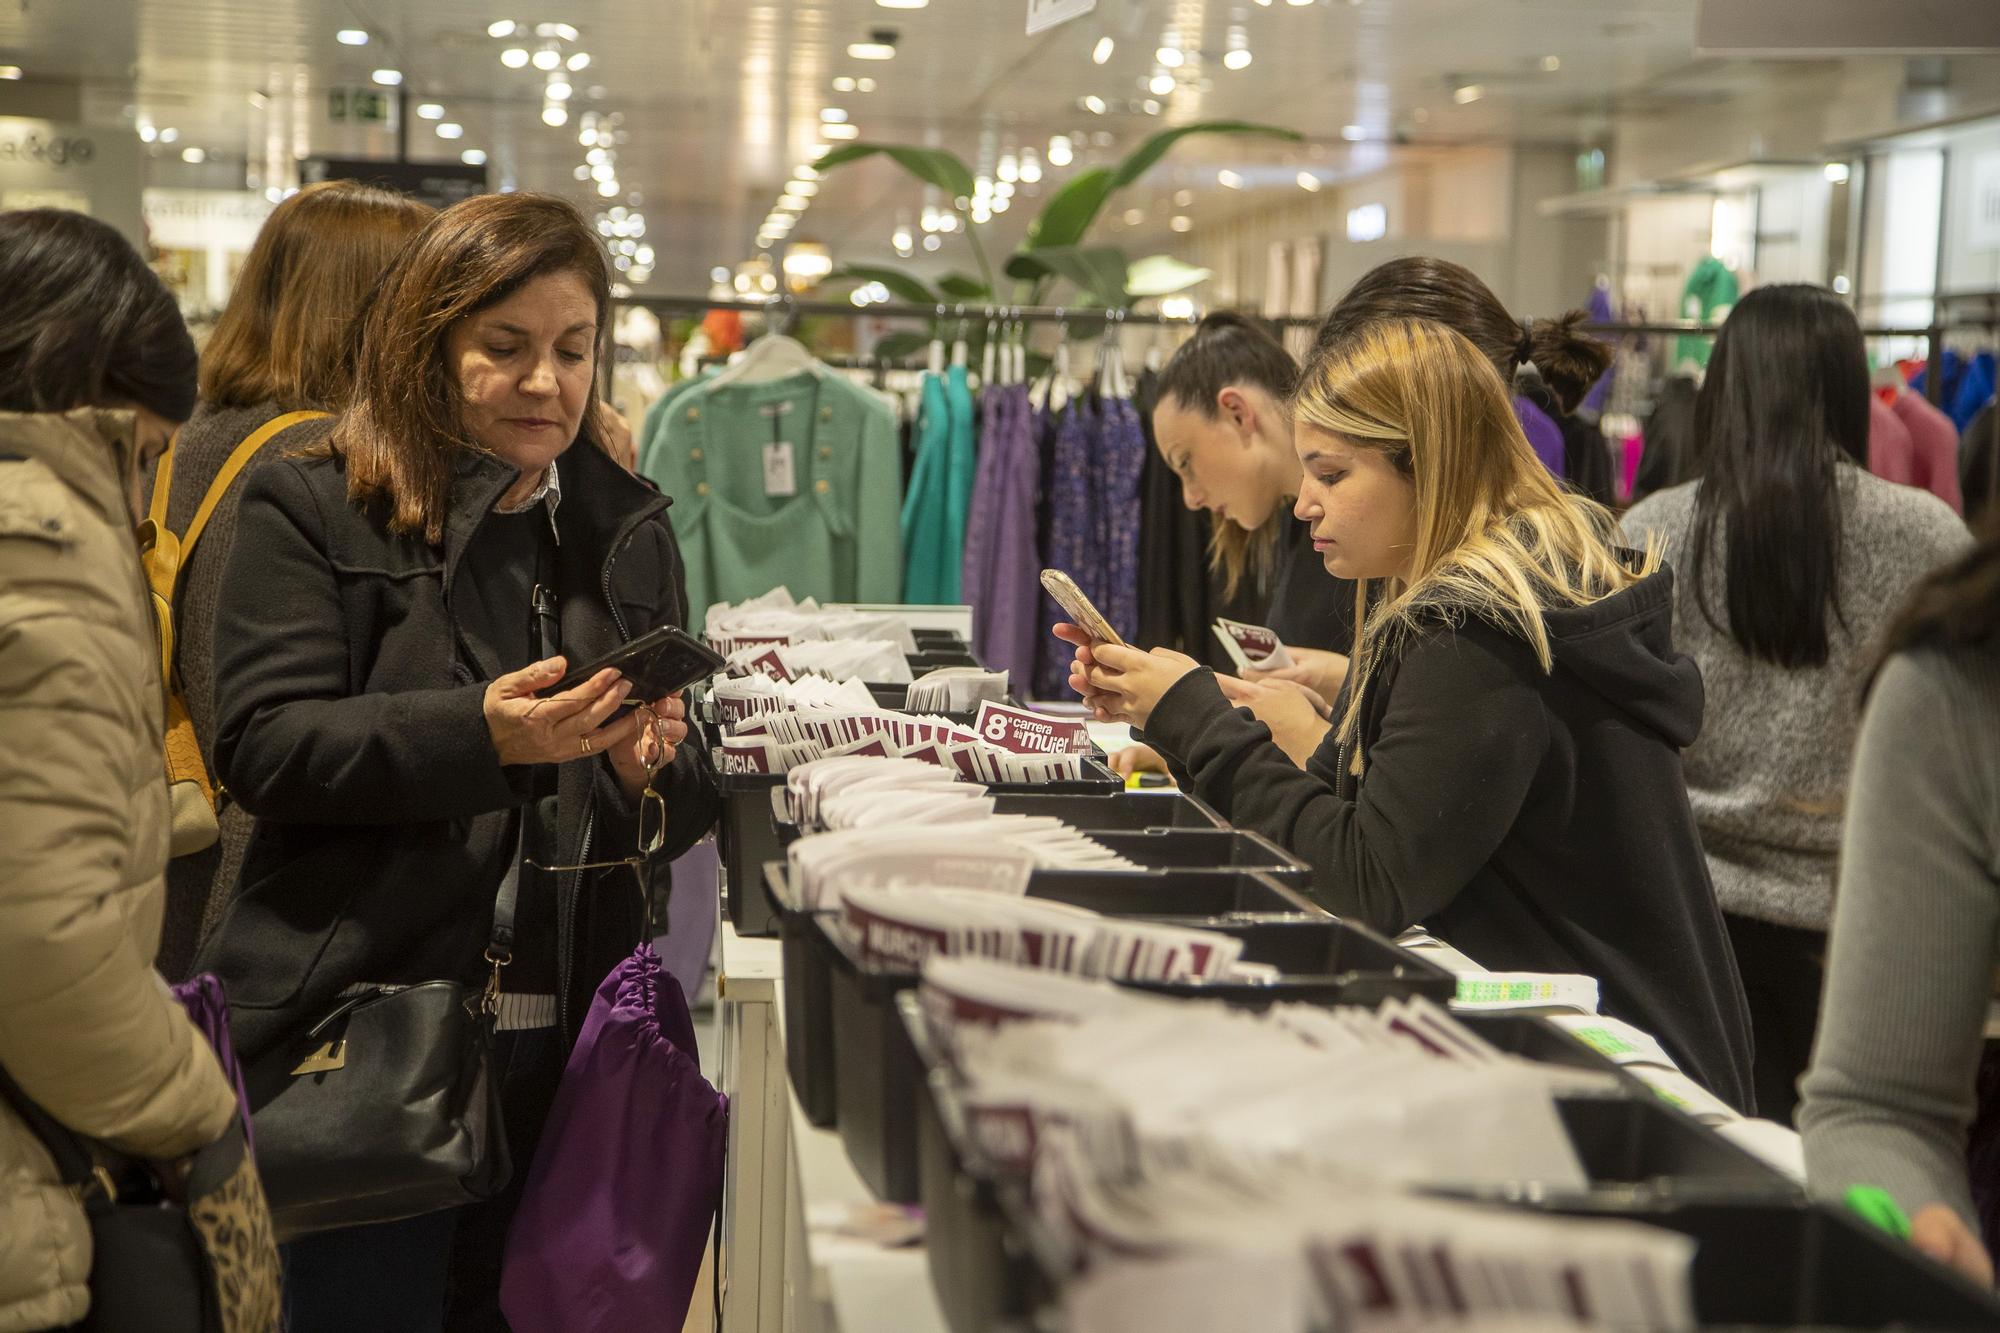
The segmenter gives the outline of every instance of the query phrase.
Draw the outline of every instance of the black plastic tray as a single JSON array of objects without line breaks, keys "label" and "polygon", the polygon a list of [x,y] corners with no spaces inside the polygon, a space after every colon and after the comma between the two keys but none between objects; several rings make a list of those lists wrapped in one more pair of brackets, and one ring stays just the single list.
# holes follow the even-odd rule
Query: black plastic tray
[{"label": "black plastic tray", "polygon": [[1683,1233],[1700,1242],[1691,1270],[1696,1315],[1701,1327],[1796,1328],[2000,1329],[2000,1299],[1848,1212],[1826,1205],[1796,1201],[1743,1203],[1681,1202],[1639,1207],[1566,1206],[1550,1210],[1578,1216],[1625,1218]]},{"label": "black plastic tray", "polygon": [[1174,997],[1217,999],[1242,1007],[1263,1008],[1279,1002],[1376,1006],[1389,999],[1422,996],[1443,1006],[1455,995],[1456,978],[1450,973],[1359,924],[1328,918],[1217,923],[1207,928],[1244,940],[1243,961],[1269,964],[1280,969],[1282,978],[1274,984],[1227,982],[1133,982],[1132,988]]},{"label": "black plastic tray", "polygon": [[767,891],[777,911],[781,949],[786,1060],[789,1079],[809,1123],[822,1129],[833,1126],[837,1115],[830,963],[831,948],[814,919],[836,913],[800,911],[792,901],[787,864],[774,860],[763,867]]},{"label": "black plastic tray", "polygon": [[[891,972],[862,967],[839,933],[836,913],[806,913],[812,933],[805,946],[823,953],[833,1019],[831,1049],[823,1056],[813,1049],[799,1052],[808,1087],[829,1078],[834,1086],[835,1121],[856,1171],[880,1199],[902,1203],[915,1202],[917,1183],[914,1123],[917,1084],[925,1077],[894,1010],[894,996],[918,984],[916,970]],[[1270,914],[1288,915],[1287,890],[1267,878],[1244,871],[1234,891],[1244,911],[1266,906]],[[1208,927],[1212,913],[1176,913],[1172,903],[1134,893],[1109,914],[1176,920]],[[1028,895],[1069,902],[1059,875],[1036,875]],[[1201,883],[1227,887],[1231,877],[1211,874]],[[801,987],[799,1003],[810,1009],[817,1000]],[[1160,872],[1160,885],[1165,888],[1174,872]],[[791,1005],[790,973],[786,975],[787,1005]],[[788,1046],[793,1012],[788,1007]],[[1203,901],[1216,895],[1202,891]]]},{"label": "black plastic tray", "polygon": [[[740,937],[768,937],[777,933],[776,912],[765,890],[761,873],[762,864],[780,856],[783,846],[772,796],[783,788],[785,775],[719,774],[717,783],[723,801],[719,829],[730,922]],[[991,784],[991,791],[1061,795],[1100,796],[1121,791],[1124,782],[1094,757],[1086,761],[1083,778],[1031,785]]]}]

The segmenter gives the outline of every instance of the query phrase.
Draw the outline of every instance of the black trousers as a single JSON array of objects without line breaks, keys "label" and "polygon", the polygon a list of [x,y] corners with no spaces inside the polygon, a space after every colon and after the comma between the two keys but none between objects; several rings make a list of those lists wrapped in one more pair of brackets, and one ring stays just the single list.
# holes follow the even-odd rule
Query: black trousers
[{"label": "black trousers", "polygon": [[495,1048],[513,1175],[506,1189],[488,1201],[428,1216],[317,1234],[284,1246],[286,1327],[292,1333],[507,1333],[497,1300],[505,1241],[568,1055],[555,1028],[497,1034]]},{"label": "black trousers", "polygon": [[1746,992],[1754,1042],[1753,1084],[1758,1115],[1792,1128],[1798,1101],[1797,1083],[1810,1062],[1824,980],[1827,936],[1824,932],[1780,925],[1725,912],[1725,923]]}]

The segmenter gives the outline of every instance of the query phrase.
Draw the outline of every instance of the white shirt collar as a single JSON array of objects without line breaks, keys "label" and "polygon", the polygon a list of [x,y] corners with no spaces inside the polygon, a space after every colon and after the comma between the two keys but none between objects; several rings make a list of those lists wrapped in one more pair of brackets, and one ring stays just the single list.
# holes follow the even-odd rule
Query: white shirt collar
[{"label": "white shirt collar", "polygon": [[548,466],[541,483],[531,495],[517,505],[509,507],[495,503],[494,512],[509,515],[525,512],[539,502],[546,502],[552,530],[556,530],[555,519],[562,495],[557,465],[553,460]]}]

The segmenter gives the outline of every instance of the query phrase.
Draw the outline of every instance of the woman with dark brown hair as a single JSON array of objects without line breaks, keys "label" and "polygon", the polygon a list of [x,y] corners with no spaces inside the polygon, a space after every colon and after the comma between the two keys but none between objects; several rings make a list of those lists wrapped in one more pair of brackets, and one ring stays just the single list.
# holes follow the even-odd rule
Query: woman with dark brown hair
[{"label": "woman with dark brown hair", "polygon": [[[324,437],[348,391],[352,370],[350,335],[354,317],[388,262],[435,214],[435,209],[394,193],[343,180],[309,185],[278,205],[260,231],[201,359],[198,404],[148,487],[149,505],[160,474],[168,478],[163,526],[184,536],[230,457],[254,432],[278,424],[259,449],[296,448]],[[174,612],[174,670],[202,754],[211,767],[215,731],[213,635],[216,603],[249,468],[226,484],[182,567]],[[233,888],[249,836],[250,817],[219,792],[220,840],[210,848],[170,860],[159,969],[173,981],[185,980],[202,939],[215,925]]]},{"label": "woman with dark brown hair", "polygon": [[[278,1169],[261,1112],[281,1096],[310,1032],[353,995],[440,979],[499,986],[493,1065],[515,1184],[465,1208],[323,1193],[309,1201],[342,1224],[287,1246],[291,1331],[505,1328],[496,1302],[504,1235],[577,1027],[600,980],[640,939],[653,880],[714,821],[715,789],[678,697],[626,702],[632,686],[611,669],[551,698],[534,697],[580,663],[685,615],[682,565],[663,499],[594,447],[590,392],[608,321],[608,276],[600,242],[571,205],[548,195],[478,196],[439,214],[389,267],[365,316],[349,410],[320,446],[264,464],[249,482],[217,618],[218,776],[256,821],[236,896],[199,960],[226,982],[280,1225],[289,1225],[311,1157],[291,1176]],[[495,946],[510,895],[515,906],[511,954]]]}]

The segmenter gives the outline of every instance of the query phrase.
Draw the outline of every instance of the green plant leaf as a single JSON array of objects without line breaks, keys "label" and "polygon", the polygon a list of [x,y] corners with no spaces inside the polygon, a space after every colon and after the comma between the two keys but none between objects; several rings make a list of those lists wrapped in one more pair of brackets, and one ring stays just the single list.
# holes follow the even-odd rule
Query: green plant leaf
[{"label": "green plant leaf", "polygon": [[987,286],[978,279],[961,273],[949,273],[937,279],[937,288],[944,296],[960,300],[991,300],[991,293]]},{"label": "green plant leaf", "polygon": [[974,177],[969,168],[953,154],[939,149],[857,142],[832,150],[813,165],[822,172],[879,154],[888,155],[912,175],[924,182],[939,187],[952,199],[971,196],[975,189]]},{"label": "green plant leaf", "polygon": [[1105,168],[1091,168],[1075,175],[1050,197],[1028,232],[1027,246],[1032,249],[1073,246],[1081,240],[1115,186],[1112,172]]},{"label": "green plant leaf", "polygon": [[876,343],[873,355],[880,360],[899,360],[913,356],[925,350],[933,339],[927,334],[906,330],[887,334]]},{"label": "green plant leaf", "polygon": [[1127,305],[1126,284],[1128,262],[1124,252],[1113,246],[1037,248],[1018,252],[1010,258],[1006,268],[1007,275],[1028,282],[1050,276],[1066,280],[1076,287],[1085,297],[1109,307]]},{"label": "green plant leaf", "polygon": [[1133,261],[1126,274],[1126,287],[1132,296],[1140,298],[1169,295],[1194,286],[1212,276],[1211,270],[1188,264],[1168,255],[1160,254]]},{"label": "green plant leaf", "polygon": [[1296,142],[1303,140],[1301,133],[1280,127],[1241,121],[1208,121],[1177,127],[1156,133],[1145,141],[1118,166],[1113,174],[1112,190],[1138,182],[1180,140],[1191,135],[1212,134],[1264,137]]},{"label": "green plant leaf", "polygon": [[861,284],[879,282],[901,301],[929,305],[939,304],[939,296],[917,278],[888,267],[849,264],[842,266],[829,276],[829,280],[849,279]]}]

